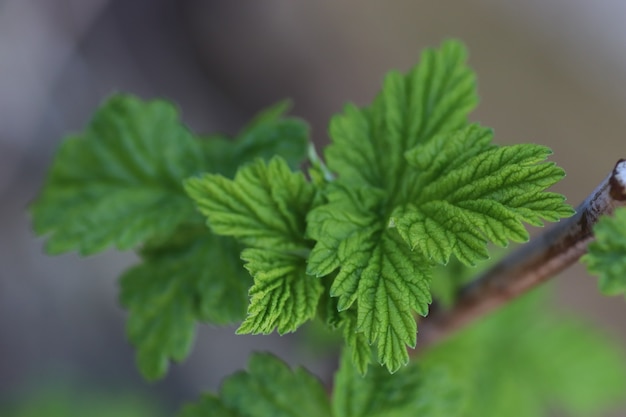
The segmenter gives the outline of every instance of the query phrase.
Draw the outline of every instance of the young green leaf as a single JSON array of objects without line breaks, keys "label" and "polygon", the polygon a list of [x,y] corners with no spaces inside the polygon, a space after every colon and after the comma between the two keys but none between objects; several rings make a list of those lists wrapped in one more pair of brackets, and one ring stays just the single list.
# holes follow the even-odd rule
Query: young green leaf
[{"label": "young green leaf", "polygon": [[260,112],[239,134],[236,141],[235,158],[240,161],[252,161],[258,157],[268,161],[277,155],[283,157],[292,169],[298,168],[306,157],[309,143],[309,129],[307,123],[297,118],[283,116],[290,108],[292,104],[288,101],[283,101]]},{"label": "young green leaf", "polygon": [[605,216],[601,218],[594,228],[594,232],[596,240],[589,245],[587,254],[582,257],[581,261],[587,264],[588,271],[593,274],[599,276],[599,287],[602,293],[606,295],[613,295],[626,294],[626,208],[618,208],[615,212],[613,217]]},{"label": "young green leaf", "polygon": [[[453,254],[464,263],[471,265],[488,257],[486,245],[490,241],[500,246],[506,246],[509,241],[523,242],[528,240],[528,234],[522,222],[542,226],[541,218],[553,221],[573,214],[573,209],[564,203],[564,197],[555,193],[542,192],[548,187],[559,181],[564,175],[564,171],[553,163],[543,162],[551,152],[548,148],[531,144],[496,147],[490,144],[492,132],[473,124],[450,135],[444,134],[437,136],[430,141],[407,152],[407,159],[411,165],[418,169],[410,202],[397,208],[392,215],[392,220],[404,240],[414,249],[441,264],[446,264]],[[433,163],[427,163],[432,156]]]},{"label": "young green leaf", "polygon": [[234,138],[221,135],[214,135],[206,138],[201,142],[204,152],[212,173],[218,173],[230,178],[233,177],[240,165],[251,162],[258,158],[268,160],[277,155],[282,156],[293,170],[299,166],[307,156],[309,130],[308,125],[302,120],[291,117],[285,117],[285,113],[289,110],[291,104],[287,101],[283,101],[262,111]]},{"label": "young green leaf", "polygon": [[282,158],[277,157],[266,163],[260,159],[240,169],[233,180],[220,175],[208,174],[198,178],[191,178],[184,182],[188,193],[196,203],[201,213],[208,217],[210,226],[217,234],[232,236],[251,247],[280,249],[285,248],[295,251],[301,249],[307,251],[309,243],[304,240],[304,216],[308,211],[314,195],[314,188],[306,180],[302,173],[293,173]]},{"label": "young green leaf", "polygon": [[357,312],[356,305],[346,310],[339,311],[337,305],[338,298],[330,296],[330,290],[335,274],[330,275],[321,279],[324,286],[323,294],[318,305],[318,317],[330,330],[340,330],[345,343],[345,350],[350,353],[353,365],[361,375],[365,375],[369,365],[372,361],[372,347],[365,336],[363,332],[357,331]]},{"label": "young green leaf", "polygon": [[463,411],[454,415],[462,417],[538,417],[550,415],[555,408],[572,415],[587,416],[595,415],[623,401],[626,388],[626,372],[624,352],[592,325],[567,316],[560,315],[544,310],[535,294],[512,304],[427,352],[421,364],[425,367],[448,368],[453,379],[459,383],[464,404]]},{"label": "young green leaf", "polygon": [[346,350],[350,353],[350,357],[352,361],[352,365],[360,375],[365,375],[369,366],[372,361],[372,348],[364,333],[358,331],[357,324],[357,316],[355,307],[350,309],[339,312],[339,327],[341,327],[346,346]]},{"label": "young green leaf", "polygon": [[250,248],[241,255],[247,262],[246,267],[254,277],[254,284],[250,291],[252,297],[247,318],[238,331],[242,333],[269,333],[276,327],[280,333],[293,331],[306,321],[315,316],[318,301],[323,289],[320,281],[307,274],[305,262],[311,243],[304,238],[305,217],[311,208],[315,195],[314,186],[307,181],[302,173],[293,173],[283,158],[274,158],[268,163],[259,160],[240,169],[233,180],[217,175],[206,175],[201,178],[188,179],[185,184],[188,193],[196,202],[200,211],[208,217],[210,226],[215,233],[234,237]]},{"label": "young green leaf", "polygon": [[218,324],[230,323],[241,319],[244,315],[250,278],[243,269],[237,255],[239,247],[232,240],[214,235],[201,224],[184,228],[168,239],[168,245],[151,244],[143,250],[143,262],[124,273],[121,279],[121,302],[129,311],[127,326],[128,336],[137,349],[137,360],[139,368],[146,378],[152,380],[158,379],[166,373],[169,360],[182,361],[188,354],[194,337],[196,321],[206,321]]},{"label": "young green leaf", "polygon": [[76,250],[83,254],[91,254],[112,246],[122,249],[135,248],[140,242],[151,237],[168,235],[182,222],[193,214],[194,206],[182,189],[182,180],[203,170],[203,160],[198,143],[178,119],[177,111],[171,104],[161,101],[143,102],[131,96],[119,95],[111,98],[97,111],[91,123],[83,134],[65,140],[61,146],[41,195],[33,206],[34,229],[40,234],[49,234],[47,248],[52,253]]},{"label": "young green leaf", "polygon": [[573,213],[560,195],[542,191],[563,177],[563,171],[551,163],[543,163],[550,150],[532,145],[499,148],[491,144],[492,134],[488,129],[467,125],[467,115],[476,103],[473,74],[464,63],[467,54],[459,42],[449,41],[438,50],[427,50],[422,57],[422,62],[406,75],[392,73],[386,79],[382,91],[368,108],[347,107],[344,113],[331,121],[330,132],[333,141],[326,154],[329,169],[338,174],[338,178],[326,191],[326,203],[315,208],[308,217],[308,235],[316,241],[309,260],[308,272],[321,277],[338,270],[330,295],[339,297],[338,308],[342,310],[356,304],[358,313],[357,330],[363,332],[369,343],[376,343],[379,361],[393,372],[408,361],[406,346],[415,346],[416,323],[412,313],[425,315],[431,299],[429,283],[433,263],[447,263],[452,253],[469,265],[487,257],[487,241],[506,246],[509,240],[522,241],[528,238],[522,222],[540,225],[541,219],[554,220]]},{"label": "young green leaf", "polygon": [[399,185],[404,179],[407,165],[403,155],[406,151],[440,133],[459,129],[467,124],[467,116],[477,103],[474,74],[465,64],[467,52],[461,43],[449,40],[443,44],[439,50],[429,49],[423,52],[420,63],[407,74],[392,72],[386,76],[382,91],[369,108],[361,109],[354,106],[347,106],[343,114],[335,116],[331,121],[330,132],[333,141],[325,153],[328,167],[344,181],[368,185],[387,190],[393,195],[399,191]]},{"label": "young green leaf", "polygon": [[202,417],[206,416],[225,417],[326,417],[331,415],[328,398],[322,385],[316,378],[303,368],[298,368],[293,371],[284,363],[270,354],[255,353],[250,359],[247,371],[234,374],[226,379],[220,389],[219,395],[205,394],[199,403],[187,405],[178,416],[183,417]]},{"label": "young green leaf", "polygon": [[242,253],[242,258],[246,263],[246,268],[255,279],[255,284],[250,290],[251,299],[247,317],[238,330],[238,334],[257,333],[269,334],[275,329],[281,334],[295,331],[300,325],[314,317],[323,288],[320,281],[306,275],[306,266],[305,259],[299,256],[269,249],[259,249],[247,248]]},{"label": "young green leaf", "polygon": [[364,376],[354,368],[350,355],[344,351],[338,372],[335,377],[335,383],[332,400],[333,417],[446,417],[458,415],[460,404],[458,396],[458,388],[445,372],[441,372],[435,369],[423,369],[414,364],[402,369],[396,375],[390,375],[383,367],[374,367]]},{"label": "young green leaf", "polygon": [[431,264],[417,252],[412,253],[395,229],[389,229],[390,214],[395,206],[394,200],[405,197],[403,192],[410,168],[404,156],[406,151],[438,134],[463,127],[467,122],[467,115],[477,101],[474,89],[474,75],[465,65],[466,51],[460,43],[451,41],[443,44],[440,50],[428,50],[423,53],[421,63],[406,75],[393,72],[387,76],[382,91],[370,108],[360,109],[349,105],[342,114],[331,120],[330,131],[333,142],[326,150],[326,159],[330,170],[338,174],[338,180],[328,189],[328,203],[313,210],[308,217],[308,235],[317,241],[309,260],[308,272],[321,277],[339,269],[330,295],[339,297],[339,310],[348,309],[357,299],[357,330],[363,333],[369,343],[377,343],[379,361],[393,372],[408,361],[406,346],[415,346],[416,328],[413,310],[425,316],[431,298],[428,286]]},{"label": "young green leaf", "polygon": [[[311,211],[308,233],[317,243],[309,257],[309,274],[324,275],[340,267],[330,290],[330,295],[338,297],[338,308],[341,312],[351,307],[357,299],[357,331],[362,332],[369,343],[376,342],[379,358],[392,373],[408,362],[406,345],[416,346],[416,325],[413,312],[425,315],[431,299],[429,289],[429,263],[416,252],[411,252],[395,229],[386,228],[377,214],[378,195],[363,188],[356,192],[333,185],[328,194],[328,203]],[[358,367],[363,368],[363,360]]]}]

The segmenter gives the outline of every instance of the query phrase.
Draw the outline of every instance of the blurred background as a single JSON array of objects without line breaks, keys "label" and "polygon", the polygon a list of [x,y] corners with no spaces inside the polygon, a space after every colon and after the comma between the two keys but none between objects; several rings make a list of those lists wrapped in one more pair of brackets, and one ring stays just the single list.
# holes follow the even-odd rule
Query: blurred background
[{"label": "blurred background", "polygon": [[[186,363],[173,366],[166,379],[156,384],[143,383],[134,365],[134,353],[124,334],[125,315],[117,303],[117,275],[135,261],[131,254],[111,252],[84,260],[72,254],[50,258],[42,253],[42,240],[32,236],[26,207],[35,196],[62,136],[83,128],[97,105],[113,91],[132,92],[144,98],[164,97],[180,104],[185,122],[195,131],[235,133],[257,110],[288,96],[296,103],[293,113],[311,122],[314,139],[320,146],[327,142],[327,119],[349,101],[364,105],[373,98],[387,69],[409,69],[417,60],[421,49],[451,37],[461,38],[470,48],[470,65],[477,71],[481,104],[471,118],[495,129],[497,143],[537,142],[553,148],[553,159],[569,173],[557,190],[566,194],[575,206],[603,179],[620,157],[626,157],[626,2],[603,0],[450,1],[358,0],[299,2],[288,0],[245,1],[173,0],[0,0],[0,416],[4,407],[28,402],[30,409],[19,415],[47,416],[36,408],[57,406],[60,415],[94,415],[100,404],[118,404],[118,408],[101,415],[170,415],[184,402],[194,400],[203,389],[215,389],[222,377],[244,366],[250,350],[272,350],[293,363],[309,365],[326,380],[336,365],[326,357],[308,354],[306,344],[289,337],[234,337],[232,329],[200,327],[194,352]],[[626,341],[626,305],[623,299],[607,299],[597,294],[594,280],[576,266],[557,279],[559,304],[589,318],[621,340]],[[84,411],[66,408],[88,400],[94,391],[98,394]]]}]

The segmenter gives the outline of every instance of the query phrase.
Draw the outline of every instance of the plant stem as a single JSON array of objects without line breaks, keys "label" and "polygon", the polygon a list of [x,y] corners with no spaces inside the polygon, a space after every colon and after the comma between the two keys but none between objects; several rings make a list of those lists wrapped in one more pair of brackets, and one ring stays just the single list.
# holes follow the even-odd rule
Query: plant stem
[{"label": "plant stem", "polygon": [[308,157],[312,167],[319,170],[323,175],[325,181],[330,182],[334,180],[335,178],[334,174],[330,171],[323,161],[319,156],[313,143],[310,143],[308,147]]},{"label": "plant stem", "polygon": [[453,332],[474,321],[547,280],[575,262],[587,251],[588,244],[594,239],[593,226],[601,215],[612,214],[616,207],[626,205],[626,159],[621,159],[609,175],[577,209],[575,215],[559,223],[509,255],[461,289],[453,306],[446,310],[433,306],[428,316],[419,323],[418,351],[445,338]]}]

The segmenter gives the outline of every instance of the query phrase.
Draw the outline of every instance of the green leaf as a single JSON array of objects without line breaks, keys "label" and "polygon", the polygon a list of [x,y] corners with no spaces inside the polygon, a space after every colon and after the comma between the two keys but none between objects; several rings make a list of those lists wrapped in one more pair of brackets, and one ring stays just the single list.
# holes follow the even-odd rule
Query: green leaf
[{"label": "green leaf", "polygon": [[467,115],[476,103],[473,73],[465,66],[466,52],[460,43],[451,41],[443,44],[439,50],[428,50],[423,53],[421,63],[405,75],[393,72],[386,77],[382,91],[369,108],[360,109],[348,105],[343,114],[334,117],[331,122],[330,133],[333,141],[325,153],[329,169],[339,175],[338,180],[328,188],[328,203],[313,210],[308,217],[308,235],[317,241],[309,260],[308,272],[321,277],[339,269],[331,290],[331,295],[339,297],[338,308],[344,310],[357,303],[357,330],[363,334],[369,343],[376,343],[379,361],[393,372],[408,361],[406,346],[415,346],[416,326],[413,312],[425,315],[431,298],[428,286],[431,264],[419,253],[410,251],[396,230],[389,228],[390,214],[397,204],[393,200],[406,198],[404,190],[411,168],[403,155],[406,151],[440,133],[457,129],[467,124]]},{"label": "green leaf", "polygon": [[100,108],[83,134],[63,142],[41,196],[33,206],[34,225],[37,233],[49,233],[48,249],[54,253],[75,250],[87,255],[115,245],[118,249],[140,248],[143,263],[129,270],[122,279],[122,301],[130,310],[128,329],[129,337],[138,348],[138,360],[141,371],[149,380],[161,377],[166,371],[169,359],[180,361],[187,355],[194,335],[195,320],[222,324],[243,319],[250,280],[238,256],[241,247],[226,239],[214,236],[201,222],[201,218],[182,185],[184,179],[209,170],[231,176],[238,165],[279,154],[284,155],[289,166],[298,166],[306,155],[308,126],[297,119],[282,117],[289,104],[283,103],[261,113],[234,141],[216,136],[209,140],[197,140],[183,125],[174,106],[162,101],[145,102],[130,96],[118,95],[111,98]]},{"label": "green leaf", "polygon": [[305,259],[301,257],[274,251],[270,249],[245,249],[242,254],[242,258],[246,263],[246,267],[255,279],[255,284],[250,290],[251,299],[247,317],[237,331],[238,334],[257,333],[269,334],[275,329],[281,334],[294,331],[305,322],[315,317],[318,302],[323,291],[320,281],[307,275]]},{"label": "green leaf", "polygon": [[176,108],[170,103],[158,100],[145,102],[128,95],[115,95],[105,102],[96,113],[84,133],[64,140],[57,154],[42,192],[32,207],[34,230],[41,235],[48,234],[47,250],[53,254],[75,250],[83,254],[92,254],[113,246],[121,250],[135,248],[145,239],[168,236],[179,225],[193,215],[194,207],[182,188],[182,180],[207,171],[233,175],[238,165],[259,158],[268,159],[277,154],[285,157],[291,167],[299,165],[306,156],[308,141],[308,126],[298,119],[281,117],[289,106],[286,102],[264,111],[234,140],[216,136],[206,140],[198,141],[180,121]]},{"label": "green leaf", "polygon": [[589,244],[588,253],[582,257],[581,261],[585,263],[590,273],[599,276],[599,285],[600,291],[606,295],[613,295],[626,294],[626,208],[618,208],[615,212],[613,217],[603,216],[595,226],[594,229],[595,241]]},{"label": "green leaf", "polygon": [[352,361],[352,365],[360,375],[365,375],[368,369],[368,365],[372,362],[372,349],[364,333],[357,330],[357,316],[355,307],[339,313],[339,325],[342,329],[347,351],[350,353],[350,357]]},{"label": "green leaf", "polygon": [[304,216],[308,211],[314,195],[314,190],[301,173],[293,173],[282,158],[276,157],[267,164],[260,159],[240,169],[233,180],[220,175],[208,174],[200,178],[191,178],[184,183],[188,193],[196,203],[200,212],[209,218],[209,225],[217,234],[235,237],[247,246],[256,247],[300,249],[307,248],[308,244],[304,238]]},{"label": "green leaf", "polygon": [[284,101],[264,110],[255,117],[234,139],[223,135],[214,135],[201,142],[206,157],[213,173],[218,173],[228,177],[233,177],[240,165],[251,162],[258,158],[268,160],[277,155],[283,156],[292,169],[297,168],[306,157],[309,143],[309,128],[306,122],[292,117],[284,117],[291,106],[288,101]]},{"label": "green leaf", "polygon": [[363,332],[357,331],[357,314],[356,305],[346,310],[338,311],[337,304],[338,298],[330,296],[330,290],[335,274],[331,275],[321,278],[324,287],[322,296],[321,296],[317,314],[322,324],[326,326],[327,330],[340,330],[345,343],[344,349],[349,352],[352,359],[353,365],[361,375],[365,375],[369,365],[372,361],[372,348],[369,343]]},{"label": "green leaf", "polygon": [[405,75],[394,72],[387,76],[381,92],[370,107],[360,109],[350,105],[331,121],[330,132],[333,141],[326,153],[328,168],[338,175],[337,181],[326,188],[326,203],[318,206],[309,214],[307,234],[317,242],[309,258],[308,272],[322,277],[338,271],[330,293],[339,298],[338,307],[341,311],[357,304],[357,331],[363,332],[369,343],[376,343],[379,361],[393,372],[408,361],[406,346],[414,347],[416,328],[414,312],[425,316],[431,297],[429,286],[431,271],[435,263],[447,263],[453,253],[467,265],[488,257],[487,241],[506,246],[510,240],[523,242],[529,236],[521,222],[540,225],[541,219],[554,220],[573,212],[560,195],[542,191],[563,177],[563,171],[551,163],[542,163],[549,153],[548,149],[532,145],[497,147],[491,143],[492,131],[474,125],[468,126],[467,117],[477,101],[474,86],[474,75],[465,64],[466,52],[460,43],[448,40],[437,50],[427,50],[422,56],[421,63]]},{"label": "green leaf", "polygon": [[335,377],[335,386],[333,391],[332,404],[334,417],[404,417],[414,416],[427,417],[447,417],[457,415],[461,404],[458,398],[458,389],[445,372],[441,372],[435,369],[423,369],[414,364],[401,370],[397,374],[391,375],[382,367],[372,367],[365,377],[354,368],[349,354],[344,351],[338,372]]},{"label": "green leaf", "polygon": [[250,278],[244,271],[238,258],[238,247],[232,240],[212,235],[202,224],[184,227],[168,240],[166,245],[153,242],[143,250],[144,262],[125,272],[121,279],[121,302],[129,311],[127,326],[128,336],[137,349],[137,362],[142,373],[148,380],[155,380],[163,376],[167,371],[169,360],[182,361],[188,354],[194,338],[196,321],[206,321],[218,324],[230,323],[241,319],[244,315]]},{"label": "green leaf", "polygon": [[427,352],[421,364],[425,367],[448,368],[454,380],[460,384],[464,405],[464,411],[455,415],[462,417],[535,417],[548,416],[555,409],[579,416],[599,415],[610,407],[623,402],[626,388],[626,372],[624,351],[591,324],[541,308],[541,297],[531,296],[520,300],[456,335],[449,340]]},{"label": "green leaf", "polygon": [[290,101],[283,101],[259,113],[243,130],[239,135],[236,142],[236,157],[241,161],[252,161],[258,157],[268,161],[277,155],[283,157],[287,162],[290,168],[294,169],[298,167],[306,157],[309,143],[309,129],[307,123],[297,118],[284,118],[284,114],[290,109],[291,105]]},{"label": "green leaf", "polygon": [[553,163],[545,163],[545,158],[552,153],[548,148],[531,144],[500,147],[490,145],[491,131],[475,125],[471,125],[450,135],[439,135],[429,142],[407,152],[407,161],[420,170],[414,182],[414,199],[408,204],[398,207],[392,215],[392,220],[399,232],[409,245],[439,263],[446,264],[452,254],[464,263],[470,265],[488,257],[486,245],[488,241],[504,247],[509,241],[524,242],[528,240],[528,234],[522,222],[541,227],[543,218],[552,221],[573,214],[573,210],[565,204],[562,195],[542,191],[560,180],[564,175],[564,171]]},{"label": "green leaf", "polygon": [[386,76],[382,91],[369,108],[359,109],[354,106],[347,106],[343,114],[333,117],[330,126],[330,134],[333,141],[325,153],[329,168],[338,174],[341,179],[347,182],[354,182],[388,190],[394,195],[405,175],[406,165],[404,152],[440,133],[458,129],[466,125],[469,112],[475,107],[477,101],[474,74],[465,64],[467,52],[461,43],[453,41],[444,42],[439,50],[429,49],[423,52],[420,64],[405,75],[393,71]]},{"label": "green leaf", "polygon": [[198,143],[180,121],[175,107],[164,101],[143,102],[131,96],[116,95],[103,104],[83,134],[66,139],[61,145],[41,194],[32,208],[35,232],[48,235],[47,249],[51,254],[75,250],[83,254],[91,254],[113,246],[119,249],[132,249],[145,239],[167,235],[194,213],[194,206],[182,189],[182,180],[204,170],[204,161]]},{"label": "green leaf", "polygon": [[210,226],[215,233],[234,237],[250,248],[241,255],[247,263],[246,267],[254,277],[254,284],[250,291],[251,303],[248,309],[248,317],[237,332],[244,333],[269,333],[276,327],[280,333],[293,331],[316,314],[317,303],[323,290],[321,282],[306,273],[306,261],[311,243],[305,239],[305,217],[313,204],[315,193],[313,185],[307,182],[303,174],[292,172],[283,158],[274,158],[268,163],[259,160],[240,169],[233,180],[217,175],[208,175],[186,181],[185,185],[188,193],[197,203],[200,211],[208,217]]},{"label": "green leaf", "polygon": [[293,371],[284,363],[270,354],[263,354],[255,353],[251,358],[246,372],[239,372],[227,378],[220,389],[219,396],[209,394],[204,396],[198,404],[187,405],[179,416],[186,417],[214,416],[219,417],[327,417],[331,415],[328,398],[322,385],[316,378],[303,368],[297,368]]},{"label": "green leaf", "polygon": [[[362,332],[369,344],[376,342],[379,359],[392,373],[408,362],[406,345],[414,347],[416,342],[416,326],[413,311],[425,316],[431,299],[428,287],[430,267],[427,261],[416,252],[411,252],[395,229],[385,228],[376,212],[380,195],[363,188],[356,192],[333,185],[328,194],[328,203],[313,210],[310,215],[309,236],[318,241],[309,258],[309,274],[324,275],[341,266],[330,290],[331,296],[338,296],[338,308],[341,312],[351,307],[357,299],[357,331]],[[363,369],[362,359],[358,368]]]}]

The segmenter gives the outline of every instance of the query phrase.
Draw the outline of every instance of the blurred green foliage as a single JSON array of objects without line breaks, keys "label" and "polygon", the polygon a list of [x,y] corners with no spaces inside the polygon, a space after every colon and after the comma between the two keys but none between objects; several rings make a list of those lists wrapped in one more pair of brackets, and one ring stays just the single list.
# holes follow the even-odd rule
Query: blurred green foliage
[{"label": "blurred green foliage", "polygon": [[135,391],[118,389],[113,390],[87,386],[69,381],[48,381],[25,390],[15,399],[5,404],[0,405],[0,416],[5,417],[157,417],[163,417],[163,405]]}]

